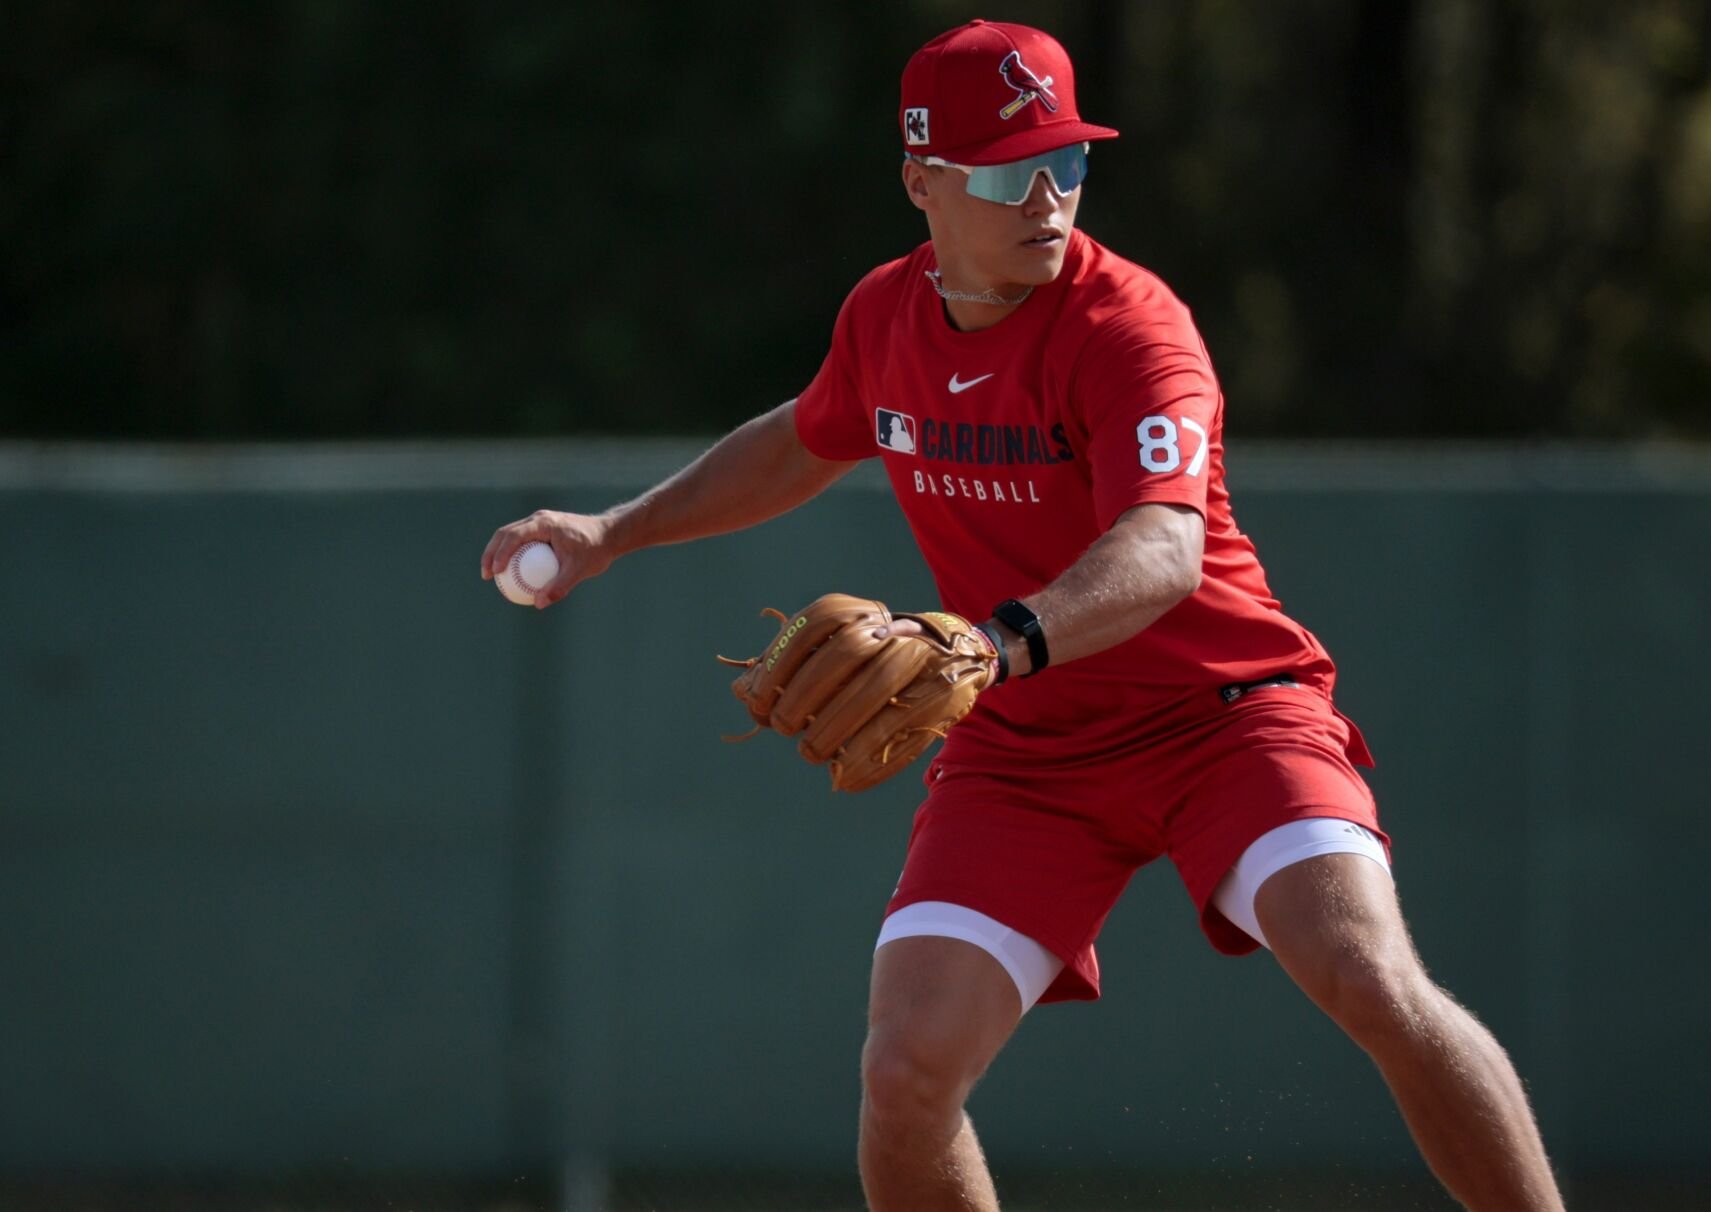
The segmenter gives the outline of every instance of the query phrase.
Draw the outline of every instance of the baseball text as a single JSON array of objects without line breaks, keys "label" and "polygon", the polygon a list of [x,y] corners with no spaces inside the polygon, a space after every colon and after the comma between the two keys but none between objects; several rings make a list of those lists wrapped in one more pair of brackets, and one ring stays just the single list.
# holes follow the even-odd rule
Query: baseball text
[{"label": "baseball text", "polygon": [[914,474],[914,485],[918,494],[1007,503],[1042,503],[1033,479],[1024,480],[1020,484],[1014,479],[1004,481],[962,477],[948,473],[927,473],[917,470]]}]

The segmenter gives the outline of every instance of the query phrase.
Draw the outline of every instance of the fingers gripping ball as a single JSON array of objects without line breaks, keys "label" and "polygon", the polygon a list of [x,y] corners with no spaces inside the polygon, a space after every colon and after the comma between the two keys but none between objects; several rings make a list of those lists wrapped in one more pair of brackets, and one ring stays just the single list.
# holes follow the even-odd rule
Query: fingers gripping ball
[{"label": "fingers gripping ball", "polygon": [[545,542],[531,541],[519,547],[494,578],[501,593],[512,603],[527,606],[534,606],[537,593],[547,588],[557,576],[560,566],[552,547]]},{"label": "fingers gripping ball", "polygon": [[[986,636],[961,617],[941,612],[894,615],[880,602],[831,593],[792,615],[764,611],[781,622],[779,634],[763,654],[745,661],[725,661],[745,668],[732,687],[759,729],[767,726],[788,737],[800,734],[799,751],[808,761],[829,766],[834,790],[861,791],[897,774],[970,712],[977,696],[994,680],[996,654]],[[873,634],[895,620],[915,620],[922,635]]]}]

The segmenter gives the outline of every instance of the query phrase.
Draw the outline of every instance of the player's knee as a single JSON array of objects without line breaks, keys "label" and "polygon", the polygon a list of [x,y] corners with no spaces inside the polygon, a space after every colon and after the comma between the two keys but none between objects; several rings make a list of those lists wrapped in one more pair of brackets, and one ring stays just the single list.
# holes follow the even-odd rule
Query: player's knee
[{"label": "player's knee", "polygon": [[862,1054],[862,1078],[866,1111],[877,1127],[920,1133],[948,1126],[953,1131],[960,1118],[963,1101],[972,1082],[957,1059],[918,1034],[895,1030],[874,1031],[869,1037]]},{"label": "player's knee", "polygon": [[1335,951],[1316,967],[1315,987],[1308,992],[1355,1041],[1372,1048],[1397,1037],[1415,1035],[1429,1029],[1430,1011],[1438,992],[1411,952],[1352,948]]}]

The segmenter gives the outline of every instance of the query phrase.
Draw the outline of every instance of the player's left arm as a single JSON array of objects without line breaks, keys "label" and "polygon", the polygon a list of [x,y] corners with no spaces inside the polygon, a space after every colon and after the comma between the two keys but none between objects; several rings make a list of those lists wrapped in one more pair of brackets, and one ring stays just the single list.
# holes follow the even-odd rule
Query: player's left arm
[{"label": "player's left arm", "polygon": [[[1171,296],[1156,294],[1143,305],[1111,318],[1087,344],[1077,365],[1073,389],[1075,430],[1092,478],[1094,508],[1106,531],[1067,569],[1038,592],[1020,599],[1040,620],[1052,664],[1092,655],[1133,637],[1197,590],[1201,580],[1209,483],[1217,467],[1222,398],[1209,359],[1186,309]],[[1005,642],[1012,677],[1033,667],[1025,641],[1002,623],[994,623]]]},{"label": "player's left arm", "polygon": [[[1145,503],[1131,507],[1065,571],[1040,591],[1019,600],[1041,619],[1052,665],[1088,656],[1119,644],[1145,629],[1200,586],[1205,530],[1203,516],[1193,507],[1171,503]],[[1032,666],[1027,643],[1018,633],[994,621],[1004,639],[1011,677],[1028,673]]]}]

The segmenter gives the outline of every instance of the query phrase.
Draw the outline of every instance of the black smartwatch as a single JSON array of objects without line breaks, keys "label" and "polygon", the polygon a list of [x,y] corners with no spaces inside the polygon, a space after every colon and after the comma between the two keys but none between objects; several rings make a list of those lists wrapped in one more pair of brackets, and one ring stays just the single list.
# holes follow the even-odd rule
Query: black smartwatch
[{"label": "black smartwatch", "polygon": [[1049,653],[1039,618],[1033,611],[1016,599],[1010,599],[1001,603],[993,609],[991,616],[1019,634],[1026,642],[1030,656],[1031,666],[1029,673],[1022,676],[1031,676],[1046,668],[1049,663]]}]

